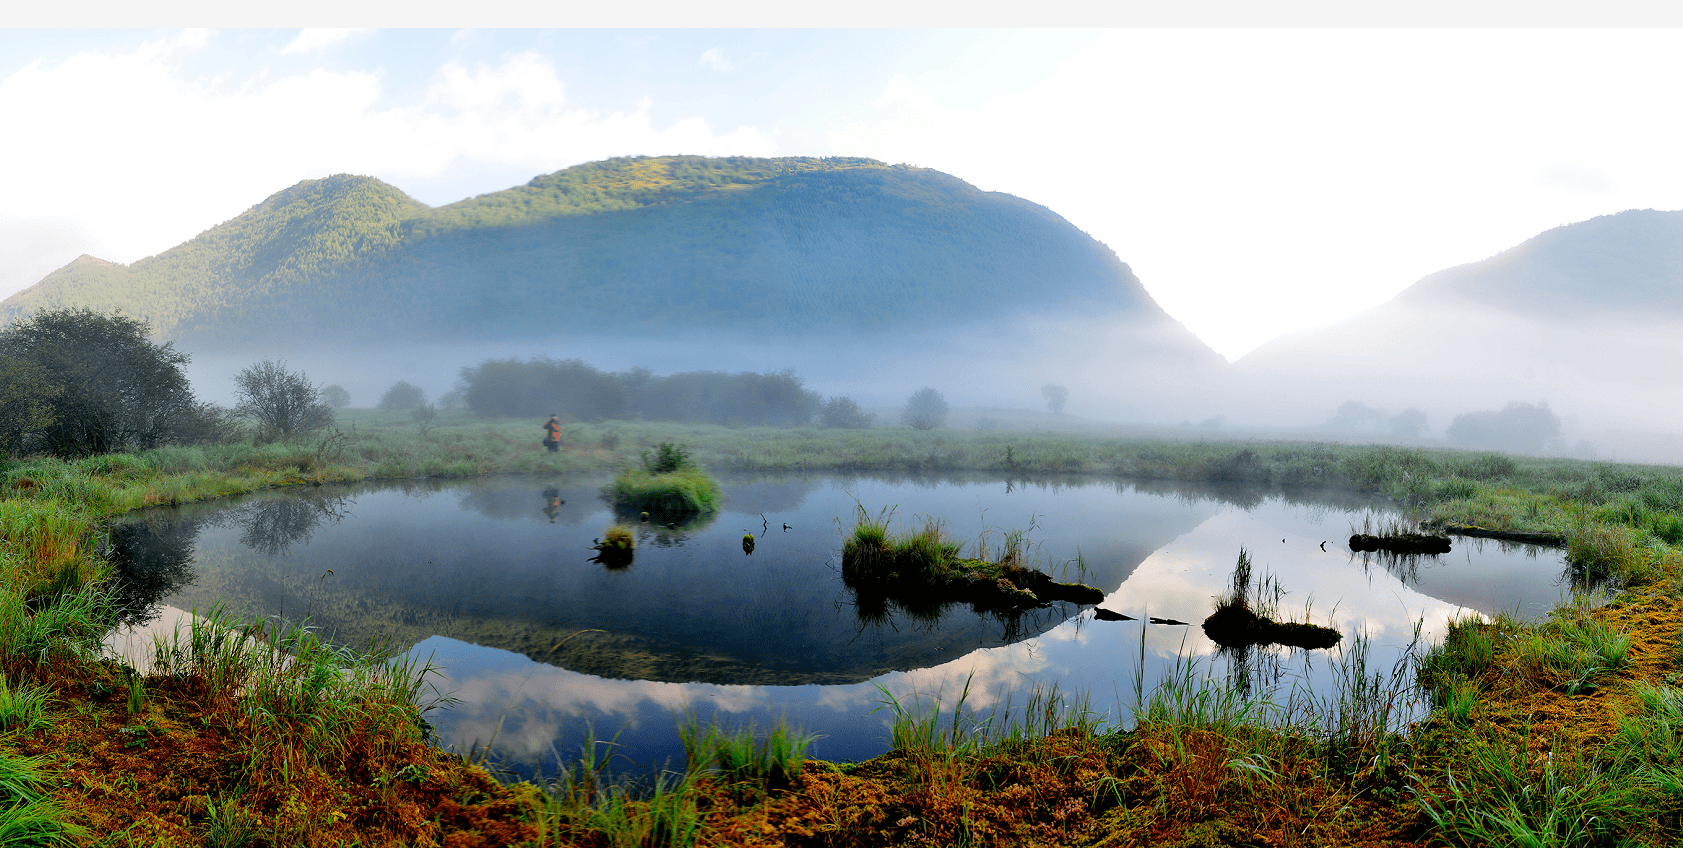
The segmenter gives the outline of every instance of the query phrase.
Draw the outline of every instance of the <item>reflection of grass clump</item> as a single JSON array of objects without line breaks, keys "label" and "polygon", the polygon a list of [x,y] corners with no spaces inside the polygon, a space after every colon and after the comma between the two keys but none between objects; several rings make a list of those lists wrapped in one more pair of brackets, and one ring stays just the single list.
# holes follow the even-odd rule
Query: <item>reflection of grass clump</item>
[{"label": "reflection of grass clump", "polygon": [[627,468],[604,491],[619,511],[633,513],[645,511],[667,521],[718,512],[721,497],[719,485],[692,461],[685,447],[662,442],[654,452],[643,451],[642,468]]},{"label": "reflection of grass clump", "polygon": [[843,579],[861,595],[888,597],[910,608],[925,608],[951,601],[968,601],[979,607],[1029,608],[1055,600],[1094,605],[1104,598],[1101,590],[1079,584],[1055,582],[1049,575],[1021,564],[1021,534],[1011,534],[997,561],[987,561],[985,543],[978,546],[978,558],[960,558],[963,545],[947,537],[940,521],[929,518],[920,530],[896,537],[888,531],[889,511],[872,518],[860,506],[855,531],[844,542],[842,565]]}]

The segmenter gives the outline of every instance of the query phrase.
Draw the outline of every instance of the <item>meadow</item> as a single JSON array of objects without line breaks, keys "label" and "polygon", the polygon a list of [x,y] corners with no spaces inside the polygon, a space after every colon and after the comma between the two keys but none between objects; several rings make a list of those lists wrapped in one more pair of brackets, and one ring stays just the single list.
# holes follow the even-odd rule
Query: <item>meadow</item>
[{"label": "meadow", "polygon": [[[559,455],[540,448],[540,420],[485,420],[447,409],[422,431],[405,413],[345,410],[334,428],[297,441],[184,447],[79,459],[6,461],[0,479],[0,843],[82,845],[961,845],[1293,845],[1674,844],[1683,834],[1683,612],[1683,469],[1385,446],[1081,437],[1034,433],[726,427],[621,421],[568,425]],[[636,467],[643,453],[664,443],[683,446],[699,467],[715,471],[886,472],[1040,480],[1072,475],[1246,484],[1261,492],[1307,498],[1324,489],[1380,494],[1417,519],[1561,536],[1575,569],[1616,581],[1622,592],[1606,606],[1573,605],[1530,623],[1501,616],[1457,623],[1441,645],[1420,647],[1414,668],[1368,668],[1360,643],[1343,650],[1337,691],[1241,695],[1184,668],[1164,680],[1119,681],[1141,692],[1133,716],[1094,716],[1079,693],[1044,691],[1009,713],[966,710],[964,691],[885,701],[895,750],[865,763],[821,763],[804,757],[808,739],[798,727],[718,727],[675,716],[690,758],[650,784],[630,785],[605,777],[611,735],[567,771],[536,784],[502,784],[477,764],[430,745],[421,694],[429,669],[323,643],[312,632],[200,610],[204,620],[159,647],[156,665],[144,675],[103,657],[99,640],[110,625],[103,520],[131,510],[273,488],[355,481],[533,472],[561,475]],[[1410,698],[1430,699],[1429,717],[1410,726],[1401,717]]]}]

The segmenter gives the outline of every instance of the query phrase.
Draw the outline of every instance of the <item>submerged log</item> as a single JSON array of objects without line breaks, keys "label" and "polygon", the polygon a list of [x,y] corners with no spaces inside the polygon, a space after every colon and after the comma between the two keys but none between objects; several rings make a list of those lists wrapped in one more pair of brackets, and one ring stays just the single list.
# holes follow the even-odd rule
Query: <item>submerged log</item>
[{"label": "submerged log", "polygon": [[1471,525],[1449,522],[1435,522],[1427,526],[1439,531],[1467,537],[1485,538],[1555,547],[1564,547],[1566,543],[1565,537],[1559,534],[1529,531],[1495,530]]}]

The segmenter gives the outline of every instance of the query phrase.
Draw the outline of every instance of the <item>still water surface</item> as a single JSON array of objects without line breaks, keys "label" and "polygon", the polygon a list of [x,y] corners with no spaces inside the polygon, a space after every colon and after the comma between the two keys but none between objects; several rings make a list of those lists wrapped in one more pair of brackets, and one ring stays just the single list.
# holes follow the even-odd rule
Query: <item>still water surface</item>
[{"label": "still water surface", "polygon": [[[1370,641],[1370,667],[1385,671],[1404,656],[1417,631],[1432,642],[1456,616],[1503,611],[1538,616],[1571,594],[1559,551],[1457,539],[1452,554],[1401,561],[1350,552],[1344,541],[1377,504],[1336,494],[1295,499],[1253,491],[1072,477],[1037,482],[962,477],[726,477],[726,510],[703,528],[639,526],[636,561],[622,570],[591,562],[591,544],[614,519],[597,492],[604,480],[510,478],[269,493],[215,504],[149,511],[112,526],[112,543],[126,574],[133,626],[112,639],[135,663],[144,662],[148,634],[174,626],[174,612],[222,603],[239,613],[308,621],[338,644],[428,658],[442,673],[432,682],[452,700],[428,713],[441,744],[464,751],[489,745],[503,766],[524,777],[577,759],[586,727],[617,742],[618,763],[633,768],[682,760],[673,716],[689,711],[733,725],[787,720],[821,736],[810,753],[830,760],[863,760],[888,748],[886,699],[943,693],[949,703],[969,683],[968,707],[1021,706],[1036,686],[1087,695],[1095,708],[1125,725],[1137,681],[1157,681],[1180,660],[1217,679],[1263,674],[1283,685],[1327,689],[1344,648],[1263,652],[1242,662],[1216,648],[1197,627],[1226,588],[1240,547],[1284,590],[1280,611]],[[1093,609],[1060,603],[1008,617],[955,605],[933,620],[891,609],[887,618],[862,617],[840,577],[840,546],[860,506],[874,514],[889,508],[903,530],[934,517],[956,540],[1000,542],[1007,531],[1026,530],[1035,557],[1056,575],[1105,590],[1104,608],[1134,620],[1097,620]],[[1191,622],[1191,626],[1146,624],[1149,617]],[[745,531],[757,536],[751,556],[741,549]]]}]

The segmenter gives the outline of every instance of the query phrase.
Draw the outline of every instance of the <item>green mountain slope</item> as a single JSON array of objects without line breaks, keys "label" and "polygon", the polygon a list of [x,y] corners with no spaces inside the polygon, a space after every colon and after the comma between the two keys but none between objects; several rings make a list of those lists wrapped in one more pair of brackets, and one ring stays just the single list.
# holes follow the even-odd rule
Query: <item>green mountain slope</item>
[{"label": "green mountain slope", "polygon": [[196,345],[239,349],[274,339],[472,339],[582,331],[658,332],[683,329],[796,338],[818,331],[953,332],[1036,317],[1132,317],[1197,358],[1215,356],[1157,307],[1125,264],[1106,248],[1046,208],[1006,194],[985,192],[940,172],[859,159],[642,157],[591,163],[535,178],[529,184],[430,209],[376,179],[344,175],[299,183],[184,244],[126,267],[83,257],[0,305],[6,315],[59,305],[119,307],[147,318],[161,333]]}]

